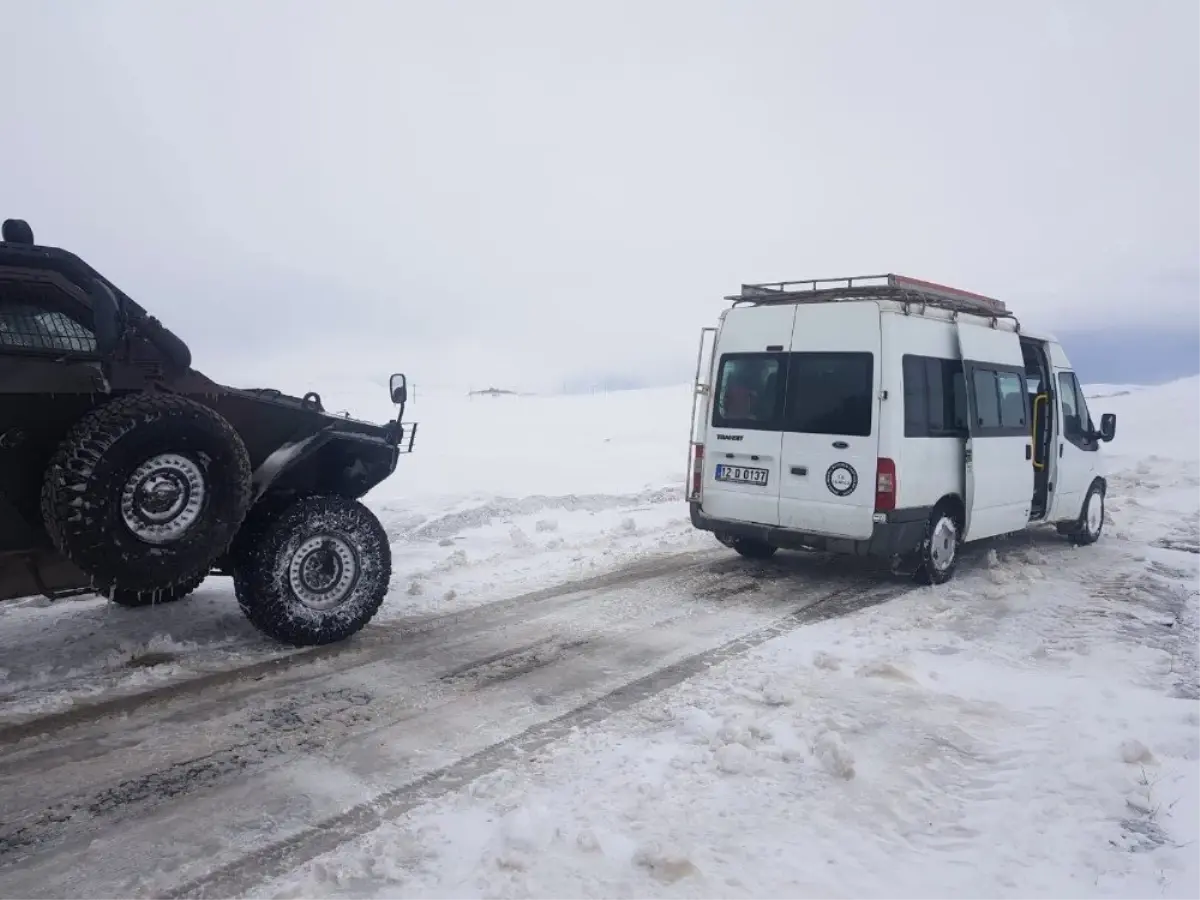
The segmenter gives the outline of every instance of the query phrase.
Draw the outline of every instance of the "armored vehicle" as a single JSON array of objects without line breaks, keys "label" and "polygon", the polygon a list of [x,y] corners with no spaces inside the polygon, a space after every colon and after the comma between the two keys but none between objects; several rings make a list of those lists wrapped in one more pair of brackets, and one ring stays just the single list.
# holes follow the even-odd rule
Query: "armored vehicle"
[{"label": "armored vehicle", "polygon": [[316,392],[297,398],[272,389],[238,389],[219,384],[194,369],[188,345],[90,265],[66,250],[38,245],[24,220],[6,220],[0,242],[0,600],[40,595],[55,598],[97,592],[126,607],[181,600],[211,574],[231,576],[240,608],[259,630],[282,642],[302,647],[338,641],[358,632],[376,614],[390,586],[391,556],[387,533],[360,498],[394,472],[400,454],[412,452],[417,425],[403,423],[408,386],[404,374],[391,375],[389,390],[398,410],[395,420],[381,425],[329,413]]}]

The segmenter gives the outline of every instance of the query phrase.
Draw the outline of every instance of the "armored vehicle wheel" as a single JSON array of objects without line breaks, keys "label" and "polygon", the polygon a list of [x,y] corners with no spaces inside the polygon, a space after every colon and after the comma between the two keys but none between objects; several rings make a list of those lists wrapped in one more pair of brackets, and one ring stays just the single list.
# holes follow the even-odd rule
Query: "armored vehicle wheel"
[{"label": "armored vehicle wheel", "polygon": [[391,553],[386,531],[372,512],[357,501],[338,496],[311,496],[302,498],[280,510],[269,507],[253,514],[237,541],[234,554],[234,586],[242,611],[259,630],[279,641],[297,646],[313,646],[341,641],[359,631],[375,616],[390,586]]},{"label": "armored vehicle wheel", "polygon": [[198,588],[205,578],[201,575],[164,590],[156,591],[135,591],[122,588],[115,589],[108,598],[113,602],[124,607],[134,608],[155,605],[177,601],[185,598]]},{"label": "armored vehicle wheel", "polygon": [[245,446],[230,424],[208,406],[173,394],[131,394],[91,411],[76,424],[54,454],[44,476],[41,501],[44,524],[55,545],[107,594],[110,588],[136,593],[166,590],[207,574],[216,558],[227,550],[251,502],[251,470]]}]

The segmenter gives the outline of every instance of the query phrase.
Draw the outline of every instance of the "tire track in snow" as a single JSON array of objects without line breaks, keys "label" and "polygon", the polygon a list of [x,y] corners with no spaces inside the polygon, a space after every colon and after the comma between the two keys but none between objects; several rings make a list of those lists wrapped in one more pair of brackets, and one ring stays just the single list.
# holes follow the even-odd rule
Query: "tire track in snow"
[{"label": "tire track in snow", "polygon": [[1153,542],[1152,545],[1158,548],[1200,555],[1200,544],[1194,540],[1180,540],[1173,538],[1162,538]]},{"label": "tire track in snow", "polygon": [[[343,664],[337,671],[364,666],[395,654],[395,642],[447,628],[478,617],[578,591],[618,587],[708,563],[715,578],[733,572],[780,573],[779,561],[757,566],[716,545],[710,550],[696,550],[649,557],[596,576],[574,580],[448,613],[408,618],[370,625],[364,631],[343,643],[297,650],[267,649],[270,657],[212,669],[130,693],[116,693],[97,701],[78,700],[66,709],[23,717],[15,716],[0,725],[0,748],[36,737],[44,737],[106,717],[128,715],[147,705],[164,704],[241,685],[242,694],[254,693],[288,681],[300,683],[325,674],[319,663],[336,661]],[[963,568],[968,570],[979,566],[978,547],[964,553]],[[1051,552],[1068,550],[1065,543],[1053,538],[1044,549]],[[794,557],[814,561],[824,554],[806,554]],[[581,501],[594,500],[608,495],[585,495]],[[85,678],[66,680],[64,688]],[[1032,540],[1028,532],[1019,537]],[[305,672],[309,666],[320,671]]]},{"label": "tire track in snow", "polygon": [[725,555],[720,548],[709,551],[692,551],[643,560],[611,572],[489,602],[447,614],[425,616],[373,625],[346,642],[287,652],[269,658],[205,673],[138,692],[89,703],[78,703],[69,708],[0,726],[0,747],[18,743],[33,737],[44,737],[103,718],[128,715],[150,705],[164,704],[227,687],[242,687],[241,693],[257,693],[290,680],[301,682],[323,675],[296,670],[349,656],[338,672],[365,666],[397,654],[397,641],[430,634],[488,615],[497,615],[528,604],[581,592],[625,586],[670,573],[686,571]]},{"label": "tire track in snow", "polygon": [[913,589],[907,585],[884,584],[865,588],[855,585],[844,587],[810,604],[799,607],[773,623],[709,649],[691,655],[623,685],[568,712],[498,742],[486,748],[302,830],[298,834],[266,846],[160,895],[171,898],[245,896],[252,888],[359,837],[425,803],[455,791],[510,762],[514,754],[529,755],[576,729],[589,727],[723,663],[747,653],[773,639],[810,624],[847,615],[895,598]]},{"label": "tire track in snow", "polygon": [[[284,697],[222,723],[219,729],[231,738],[209,752],[129,775],[105,780],[59,798],[28,816],[15,811],[12,823],[0,823],[0,869],[19,864],[27,854],[44,852],[69,837],[79,841],[80,833],[98,833],[144,815],[170,801],[224,787],[237,780],[255,780],[305,754],[319,754],[351,741],[360,743],[401,723],[437,715],[462,699],[590,652],[616,662],[621,657],[613,651],[628,644],[628,635],[644,628],[667,631],[690,613],[675,611],[653,622],[621,622],[583,639],[553,628],[537,639],[451,666],[419,684],[408,684],[409,692],[393,694],[384,686],[368,685],[325,689]],[[53,752],[22,762],[26,769],[53,771]],[[437,655],[437,648],[425,648],[425,656]],[[69,744],[64,751],[73,755],[75,747]],[[570,672],[559,681],[570,682]],[[580,601],[595,597],[589,592]]]},{"label": "tire track in snow", "polygon": [[[568,622],[555,625],[553,619],[581,604],[604,605],[596,599],[597,589],[572,587],[514,599],[522,601],[495,615],[470,621],[470,629],[452,634],[459,644],[441,643],[443,632],[427,635],[403,660],[426,674],[415,682],[400,674],[397,692],[374,682],[386,672],[352,687],[329,688],[322,674],[306,675],[304,681],[318,680],[317,689],[284,694],[295,682],[255,685],[178,709],[141,711],[150,719],[128,723],[121,728],[136,743],[160,722],[210,721],[221,743],[204,754],[184,756],[176,752],[170,760],[140,771],[123,767],[114,771],[112,759],[92,761],[108,770],[44,803],[20,809],[30,798],[8,796],[9,822],[0,824],[0,866],[6,869],[81,833],[110,829],[172,801],[228,785],[238,779],[257,778],[302,754],[318,753],[352,739],[358,741],[405,721],[432,714],[466,696],[564,661],[589,650],[604,654],[625,643],[627,635],[645,627],[667,631],[690,611],[663,609],[653,621],[627,621],[620,612],[594,613],[584,624],[594,632],[582,638]],[[104,737],[87,731],[45,748],[40,742],[8,756],[9,777],[2,782],[13,782],[80,762],[78,749]],[[462,654],[494,631],[505,632],[510,625],[539,637],[483,656]],[[688,595],[692,581],[729,578],[704,566],[698,579],[686,565],[668,574],[685,580],[675,587]],[[257,706],[232,702],[264,691],[276,696]],[[537,599],[552,601],[565,593],[564,602],[531,608]],[[651,578],[641,568],[634,583]],[[611,583],[613,575],[590,580]],[[633,576],[626,572],[618,588]]]},{"label": "tire track in snow", "polygon": [[[601,718],[692,676],[687,663],[708,659],[717,662],[800,625],[837,615],[907,592],[909,585],[875,581],[864,587],[861,577],[870,575],[856,560],[818,555],[789,556],[783,560],[754,563],[717,551],[681,555],[697,562],[675,566],[680,557],[647,561],[646,565],[589,579],[590,589],[577,582],[499,602],[503,613],[479,618],[477,608],[447,618],[471,620],[467,629],[446,636],[459,639],[459,666],[453,666],[454,644],[444,644],[438,630],[404,652],[391,645],[383,655],[403,663],[423,656],[421,683],[401,677],[397,692],[368,678],[360,681],[381,703],[322,687],[296,696],[285,693],[297,683],[320,675],[248,686],[241,693],[248,699],[261,692],[276,696],[248,714],[237,713],[238,690],[228,691],[176,709],[147,711],[151,721],[117,730],[137,744],[137,727],[147,731],[156,723],[213,717],[214,733],[228,733],[219,750],[200,757],[165,751],[163,761],[137,769],[106,762],[108,773],[71,789],[63,784],[57,799],[42,802],[28,788],[7,799],[11,814],[25,807],[32,815],[17,816],[0,840],[5,850],[4,868],[19,866],[32,855],[48,862],[64,840],[84,843],[167,804],[228,792],[297,757],[427,716],[437,724],[443,710],[465,697],[510,682],[525,684],[525,676],[571,658],[563,672],[552,677],[553,688],[531,698],[535,704],[552,702],[567,683],[584,694],[559,705],[557,721],[572,727],[589,723],[596,706],[585,686],[595,679],[598,661],[609,673],[654,671],[606,695],[618,704]],[[784,631],[759,630],[662,667],[662,647],[648,649],[629,639],[643,628],[670,633],[674,615],[655,622],[625,622],[626,601],[584,623],[602,633],[582,642],[569,622],[565,631],[536,619],[568,613],[577,605],[597,601],[595,585],[635,583],[651,580],[665,564],[674,594],[696,601],[727,601],[778,584],[763,598],[768,604],[791,591],[829,588],[786,616]],[[16,753],[25,774],[9,768],[14,787],[52,762],[68,767],[97,736],[83,731],[44,749],[40,742]],[[461,653],[488,632],[523,626],[527,633],[542,629],[545,639],[471,657]],[[549,742],[556,736],[538,724],[520,735]],[[574,595],[534,611],[530,597],[552,597]],[[415,703],[408,695],[413,689],[426,692]],[[454,762],[438,770],[444,774],[458,771]],[[510,740],[501,726],[494,739]],[[333,672],[351,672],[370,661]],[[762,609],[757,597],[748,605]],[[724,657],[718,650],[736,648]]]}]

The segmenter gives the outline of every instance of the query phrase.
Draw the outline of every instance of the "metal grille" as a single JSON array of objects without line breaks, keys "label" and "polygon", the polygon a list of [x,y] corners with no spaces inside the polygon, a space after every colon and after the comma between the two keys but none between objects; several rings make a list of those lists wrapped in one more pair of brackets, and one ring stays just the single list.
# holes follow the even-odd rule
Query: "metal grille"
[{"label": "metal grille", "polygon": [[96,352],[96,339],[91,331],[62,313],[38,307],[32,304],[0,300],[0,347],[19,348],[60,352],[91,353]]}]

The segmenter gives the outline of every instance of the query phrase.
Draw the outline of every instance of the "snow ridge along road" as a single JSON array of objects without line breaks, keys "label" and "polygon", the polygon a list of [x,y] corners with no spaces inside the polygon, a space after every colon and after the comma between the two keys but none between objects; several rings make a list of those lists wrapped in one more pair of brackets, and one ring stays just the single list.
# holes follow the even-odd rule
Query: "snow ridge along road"
[{"label": "snow ridge along road", "polygon": [[[402,639],[396,631],[336,660],[216,683],[194,691],[179,686],[144,698],[125,698],[116,716],[91,710],[72,718],[56,715],[49,729],[28,721],[19,727],[27,736],[3,748],[0,782],[0,891],[7,895],[236,894],[344,841],[432,796],[460,786],[516,754],[610,715],[709,667],[805,624],[881,602],[910,589],[910,584],[846,560],[799,556],[756,566],[723,553],[678,556],[573,585],[492,604]],[[141,858],[162,860],[157,874],[136,864]],[[324,769],[323,783],[314,783],[313,766]]]}]

